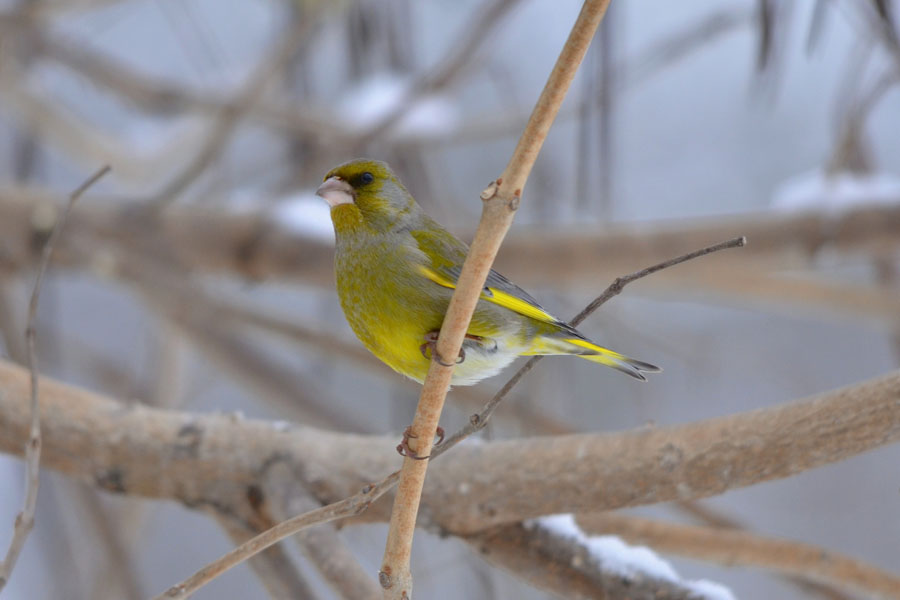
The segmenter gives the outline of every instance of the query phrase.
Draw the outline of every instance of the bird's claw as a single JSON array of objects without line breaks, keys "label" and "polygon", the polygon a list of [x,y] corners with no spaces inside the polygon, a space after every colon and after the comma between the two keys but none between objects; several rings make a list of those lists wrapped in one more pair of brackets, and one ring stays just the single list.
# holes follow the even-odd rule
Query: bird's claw
[{"label": "bird's claw", "polygon": [[[437,352],[436,347],[439,331],[430,331],[424,335],[425,342],[420,347],[420,351],[426,359],[433,359],[443,366],[448,367],[455,365],[445,361]],[[465,339],[471,340],[481,344],[485,341],[484,337],[466,333]],[[466,355],[465,349],[460,347],[458,358],[455,364],[460,364],[465,361]]]},{"label": "bird's claw", "polygon": [[[424,460],[430,458],[430,455],[426,456],[420,456],[410,447],[408,443],[410,439],[419,437],[411,432],[411,427],[407,427],[404,431],[401,443],[397,445],[396,450],[402,456],[408,457],[414,460]],[[436,446],[442,443],[446,434],[441,426],[437,426],[435,434],[438,438],[434,445]]]},{"label": "bird's claw", "polygon": [[432,331],[425,334],[424,338],[425,342],[420,347],[420,351],[426,359],[433,359],[443,366],[450,367],[465,361],[465,350],[460,347],[459,355],[456,363],[449,363],[445,361],[437,351],[436,347],[439,331]]},{"label": "bird's claw", "polygon": [[430,458],[430,456],[421,456],[416,453],[416,451],[411,448],[408,443],[411,438],[415,438],[419,437],[411,432],[411,427],[407,427],[404,431],[402,441],[396,448],[397,452],[402,456],[408,457],[414,460],[424,460]]}]

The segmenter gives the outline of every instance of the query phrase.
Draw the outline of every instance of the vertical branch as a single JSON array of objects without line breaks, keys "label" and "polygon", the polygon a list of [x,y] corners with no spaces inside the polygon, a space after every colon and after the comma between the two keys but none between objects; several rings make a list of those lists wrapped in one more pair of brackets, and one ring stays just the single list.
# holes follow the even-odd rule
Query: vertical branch
[{"label": "vertical branch", "polygon": [[42,282],[54,248],[70,212],[75,203],[83,193],[110,170],[110,166],[104,166],[81,185],[70,195],[68,203],[44,246],[29,304],[26,333],[27,351],[27,360],[31,375],[31,399],[30,406],[31,418],[29,438],[25,449],[26,477],[26,491],[22,510],[16,517],[13,535],[6,556],[0,566],[0,592],[5,587],[25,542],[33,527],[39,482],[39,469],[41,449],[40,412],[38,390],[38,374],[36,350],[36,333],[35,324],[38,301]]},{"label": "vertical branch", "polygon": [[[502,175],[482,192],[481,197],[484,202],[482,216],[443,323],[434,356],[453,357],[457,356],[486,278],[504,237],[512,222],[525,184],[539,152],[595,32],[609,4],[609,0],[586,0],[507,166]],[[385,591],[385,599],[400,600],[412,596],[412,579],[409,567],[416,519],[428,461],[404,458],[391,518],[389,532],[379,580]],[[432,360],[410,432],[416,446],[413,450],[420,456],[429,455],[454,367],[443,366],[440,361]]]}]

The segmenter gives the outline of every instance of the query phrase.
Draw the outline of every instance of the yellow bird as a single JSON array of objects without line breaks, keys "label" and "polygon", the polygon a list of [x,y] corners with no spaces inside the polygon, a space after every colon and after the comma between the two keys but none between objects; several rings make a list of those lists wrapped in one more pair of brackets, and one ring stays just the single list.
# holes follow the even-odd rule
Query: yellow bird
[{"label": "yellow bird", "polygon": [[[375,356],[398,372],[420,382],[424,380],[444,316],[468,250],[467,246],[425,214],[385,162],[357,159],[332,169],[316,192],[329,203],[336,237],[336,269],[337,289],[343,311],[353,331]],[[571,326],[548,313],[529,294],[492,269],[476,308],[451,380],[453,385],[470,385],[499,372],[518,356],[541,355],[574,355],[621,371],[639,380],[646,380],[644,374],[661,371],[658,367],[599,346]]]}]

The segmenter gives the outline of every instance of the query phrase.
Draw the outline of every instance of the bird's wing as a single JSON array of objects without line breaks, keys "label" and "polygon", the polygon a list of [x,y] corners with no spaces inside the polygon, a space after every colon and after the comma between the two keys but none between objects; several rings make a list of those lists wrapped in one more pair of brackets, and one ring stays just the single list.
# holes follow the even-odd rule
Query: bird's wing
[{"label": "bird's wing", "polygon": [[[446,288],[455,289],[468,249],[464,244],[440,226],[412,232],[420,248],[429,259],[429,264],[420,265],[420,272],[433,282]],[[480,299],[501,306],[517,313],[539,321],[556,325],[568,330],[572,329],[569,325],[550,314],[531,296],[525,291],[496,271],[490,270]]]}]

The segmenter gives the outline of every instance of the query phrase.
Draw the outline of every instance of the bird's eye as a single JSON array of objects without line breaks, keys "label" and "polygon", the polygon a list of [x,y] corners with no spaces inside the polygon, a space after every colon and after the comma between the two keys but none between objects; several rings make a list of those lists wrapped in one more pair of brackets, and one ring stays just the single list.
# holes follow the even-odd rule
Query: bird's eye
[{"label": "bird's eye", "polygon": [[360,177],[360,181],[364,184],[368,184],[373,182],[374,181],[374,177],[372,173],[368,172],[364,172]]}]

